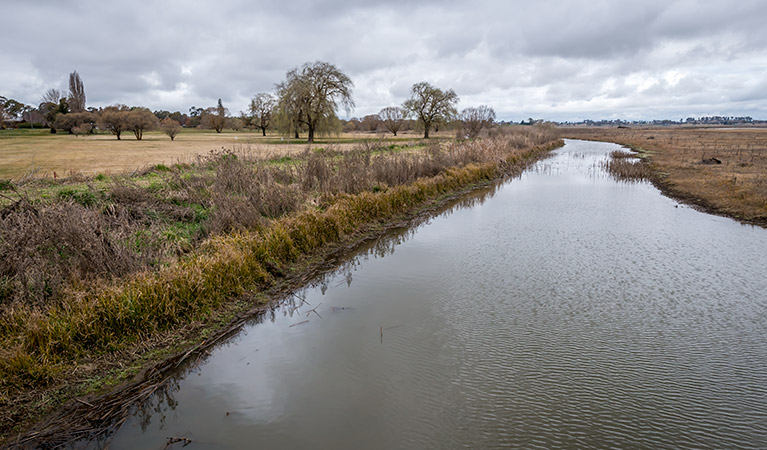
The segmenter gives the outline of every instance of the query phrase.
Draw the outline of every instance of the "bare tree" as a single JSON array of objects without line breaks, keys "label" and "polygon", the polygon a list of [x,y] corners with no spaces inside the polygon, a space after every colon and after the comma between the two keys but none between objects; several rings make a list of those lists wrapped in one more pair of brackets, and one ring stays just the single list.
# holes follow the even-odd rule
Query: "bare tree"
[{"label": "bare tree", "polygon": [[276,98],[272,94],[266,93],[260,93],[252,98],[249,109],[250,113],[256,126],[262,130],[262,135],[266,137],[266,130],[271,124],[272,118],[277,102]]},{"label": "bare tree", "polygon": [[494,109],[485,105],[481,105],[478,107],[470,107],[463,110],[460,115],[460,118],[463,123],[464,129],[469,138],[473,138],[477,137],[482,129],[490,126],[494,123],[496,115]]},{"label": "bare tree", "polygon": [[229,113],[228,109],[223,106],[221,99],[218,99],[218,103],[216,107],[210,107],[204,110],[201,115],[201,124],[203,128],[213,129],[220,134],[227,124],[227,116]]},{"label": "bare tree", "polygon": [[46,91],[43,95],[41,99],[41,103],[51,103],[57,105],[63,96],[61,92],[57,89],[51,88]]},{"label": "bare tree", "polygon": [[362,130],[366,131],[373,132],[377,131],[381,123],[380,117],[376,114],[370,114],[372,115],[367,115],[363,117],[360,124],[362,128]]},{"label": "bare tree", "polygon": [[68,101],[71,112],[81,112],[85,111],[86,98],[83,83],[76,70],[69,75],[69,96]]},{"label": "bare tree", "polygon": [[75,133],[75,128],[80,127],[80,131],[86,128],[81,125],[87,125],[90,127],[88,131],[92,130],[98,120],[98,116],[89,112],[78,112],[80,113],[57,114],[53,123],[56,128],[66,130],[70,135]]},{"label": "bare tree", "polygon": [[230,128],[235,131],[238,131],[244,127],[245,123],[242,119],[233,117],[228,119],[227,120],[227,124],[228,128]]},{"label": "bare tree", "polygon": [[385,128],[395,136],[397,136],[397,134],[407,118],[407,111],[402,108],[394,106],[384,108],[379,112],[378,116]]},{"label": "bare tree", "polygon": [[424,129],[424,138],[429,138],[429,132],[432,126],[440,122],[446,122],[456,115],[455,105],[458,101],[458,95],[451,89],[444,92],[426,82],[420,82],[413,85],[411,91],[411,98],[404,102],[403,108],[414,115],[416,119],[420,121]]},{"label": "bare tree", "polygon": [[142,140],[143,136],[143,132],[155,129],[159,122],[156,116],[148,108],[136,108],[128,112],[125,117],[126,127],[129,130],[133,132],[137,140]]},{"label": "bare tree", "polygon": [[127,115],[129,112],[125,105],[116,105],[105,108],[101,115],[100,123],[100,127],[109,130],[120,141],[122,132],[127,130]]},{"label": "bare tree", "polygon": [[286,80],[276,86],[279,100],[278,109],[286,117],[288,125],[297,130],[300,125],[305,125],[308,131],[308,142],[312,143],[316,132],[331,128],[337,121],[336,112],[339,106],[343,107],[348,114],[354,106],[352,95],[353,83],[350,78],[334,65],[324,62],[319,61],[312,63],[305,63],[300,70],[296,68],[286,73]]},{"label": "bare tree", "polygon": [[161,121],[161,127],[164,133],[169,136],[172,141],[173,141],[176,135],[180,132],[181,126],[179,122],[175,120],[170,117],[167,117]]}]

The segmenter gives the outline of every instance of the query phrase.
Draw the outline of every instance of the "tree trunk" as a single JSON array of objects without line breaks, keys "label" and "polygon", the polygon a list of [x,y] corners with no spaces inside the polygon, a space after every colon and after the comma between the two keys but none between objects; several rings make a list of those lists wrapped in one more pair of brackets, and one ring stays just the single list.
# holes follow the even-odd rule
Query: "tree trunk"
[{"label": "tree trunk", "polygon": [[300,138],[299,134],[299,130],[297,129],[295,129],[295,139],[299,139]]},{"label": "tree trunk", "polygon": [[311,127],[310,125],[308,133],[308,138],[307,142],[309,143],[313,143],[314,139],[314,127]]},{"label": "tree trunk", "polygon": [[261,127],[262,129],[262,134],[265,138],[266,134],[266,129],[265,127]]},{"label": "tree trunk", "polygon": [[425,127],[424,132],[424,139],[428,139],[429,137],[429,128],[427,127]]}]

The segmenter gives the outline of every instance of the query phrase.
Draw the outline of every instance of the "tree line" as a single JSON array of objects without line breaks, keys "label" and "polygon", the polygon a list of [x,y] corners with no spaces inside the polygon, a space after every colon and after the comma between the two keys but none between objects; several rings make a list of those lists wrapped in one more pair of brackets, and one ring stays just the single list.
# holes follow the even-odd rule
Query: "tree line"
[{"label": "tree line", "polygon": [[368,131],[389,132],[396,136],[398,132],[410,129],[421,129],[424,138],[429,138],[430,133],[448,125],[455,126],[460,137],[473,138],[495,121],[495,111],[486,105],[467,108],[459,113],[456,108],[459,98],[452,89],[441,89],[426,82],[415,83],[411,89],[410,96],[403,104],[384,107],[376,114],[344,120],[337,116],[342,109],[348,116],[355,105],[352,94],[354,84],[348,76],[333,64],[317,61],[289,70],[282,82],[276,84],[273,93],[266,92],[258,93],[251,99],[248,110],[234,118],[219,98],[216,106],[201,108],[193,106],[185,113],[161,110],[153,111],[140,106],[114,105],[102,108],[86,107],[86,96],[83,82],[76,70],[69,75],[69,92],[65,95],[57,89],[49,89],[44,93],[38,106],[34,107],[0,96],[0,126],[10,123],[27,127],[48,127],[53,134],[59,130],[78,135],[93,133],[96,128],[109,131],[119,140],[124,133],[133,133],[138,140],[142,139],[144,131],[161,129],[172,139],[184,128],[207,128],[220,133],[226,128],[238,129],[243,128],[259,129],[265,137],[268,129],[275,129],[283,134],[297,138],[305,134],[308,142],[313,142],[316,136],[344,131]]}]

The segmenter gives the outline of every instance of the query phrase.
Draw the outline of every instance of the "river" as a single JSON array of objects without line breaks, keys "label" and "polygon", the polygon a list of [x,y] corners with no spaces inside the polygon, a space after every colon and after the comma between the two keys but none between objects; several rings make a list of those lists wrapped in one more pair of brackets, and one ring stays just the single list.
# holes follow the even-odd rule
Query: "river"
[{"label": "river", "polygon": [[168,436],[192,439],[185,448],[365,449],[534,448],[750,448],[767,447],[767,231],[696,211],[663,196],[649,183],[618,183],[600,165],[618,145],[568,140],[566,145],[516,179],[470,197],[412,230],[402,230],[362,249],[345,266],[297,294],[272,313],[259,317],[197,364],[185,368],[110,437],[110,448],[165,448]]}]

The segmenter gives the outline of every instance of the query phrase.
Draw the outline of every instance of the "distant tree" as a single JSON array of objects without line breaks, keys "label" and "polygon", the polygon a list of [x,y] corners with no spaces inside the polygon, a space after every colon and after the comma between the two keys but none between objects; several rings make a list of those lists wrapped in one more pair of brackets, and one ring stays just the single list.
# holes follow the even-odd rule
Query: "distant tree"
[{"label": "distant tree", "polygon": [[370,114],[372,115],[367,115],[362,118],[361,123],[362,130],[372,132],[376,132],[381,124],[381,120],[377,114]]},{"label": "distant tree", "polygon": [[223,105],[221,99],[218,99],[218,103],[216,107],[210,107],[204,110],[201,115],[201,124],[203,128],[213,129],[220,134],[227,124],[227,116],[229,112]]},{"label": "distant tree", "polygon": [[69,95],[68,100],[71,112],[84,112],[86,109],[85,105],[86,103],[86,97],[83,82],[76,70],[69,75]]},{"label": "distant tree", "polygon": [[137,107],[126,113],[125,120],[127,129],[133,132],[137,140],[142,140],[144,131],[149,131],[155,129],[158,125],[159,122],[154,114],[149,109],[141,107]]},{"label": "distant tree", "polygon": [[127,119],[128,109],[125,105],[116,105],[105,108],[101,115],[100,122],[100,126],[104,129],[109,130],[120,141],[122,132],[128,129]]},{"label": "distant tree", "polygon": [[414,115],[415,118],[420,121],[424,129],[424,138],[429,138],[429,132],[432,127],[440,122],[447,122],[456,115],[455,105],[458,101],[458,95],[451,89],[444,92],[426,82],[421,82],[413,85],[411,91],[411,97],[403,103],[403,108]]},{"label": "distant tree", "polygon": [[0,110],[3,112],[0,112],[3,116],[3,120],[17,120],[25,109],[26,105],[14,99],[10,99],[5,97],[0,97]]},{"label": "distant tree", "polygon": [[41,99],[41,103],[51,103],[55,105],[59,103],[59,102],[63,97],[62,93],[59,90],[51,88],[46,91],[43,95]]},{"label": "distant tree", "polygon": [[344,122],[343,127],[343,131],[347,132],[351,132],[356,131],[361,128],[361,123],[360,119],[356,117],[352,117],[352,118]]},{"label": "distant tree", "polygon": [[460,120],[462,121],[464,130],[470,139],[477,137],[482,129],[490,126],[494,123],[496,115],[494,109],[485,105],[482,105],[478,107],[471,107],[463,110],[460,115]]},{"label": "distant tree", "polygon": [[338,107],[342,106],[348,113],[354,106],[352,95],[353,83],[350,78],[334,65],[324,62],[319,61],[312,63],[305,63],[300,70],[296,68],[286,73],[286,80],[276,86],[278,95],[278,111],[290,127],[297,131],[302,124],[308,131],[308,142],[313,142],[315,135],[318,131],[328,130],[340,126],[336,114]]},{"label": "distant tree", "polygon": [[407,111],[402,108],[394,106],[384,108],[379,112],[378,117],[385,128],[395,136],[402,127],[407,117]]},{"label": "distant tree", "polygon": [[77,136],[78,137],[84,135],[90,134],[92,132],[93,126],[87,123],[84,123],[79,125],[72,128],[71,132]]},{"label": "distant tree", "polygon": [[266,131],[271,124],[276,105],[277,105],[277,99],[272,94],[266,93],[259,93],[251,99],[249,110],[253,119],[254,125],[262,130],[262,135],[266,137]]},{"label": "distant tree", "polygon": [[3,96],[0,96],[0,129],[4,129],[5,125],[5,121],[7,120],[7,114],[5,110],[5,106],[7,102],[7,98]]},{"label": "distant tree", "polygon": [[175,120],[170,117],[165,117],[161,122],[161,127],[164,133],[169,136],[172,141],[173,141],[175,137],[181,130],[181,126],[179,122]]},{"label": "distant tree", "polygon": [[157,118],[157,119],[161,121],[166,118],[170,116],[170,112],[166,110],[156,110],[152,112]]},{"label": "distant tree", "polygon": [[88,124],[90,132],[98,120],[98,116],[89,112],[80,112],[78,113],[58,114],[55,119],[53,125],[55,128],[64,130],[70,134],[74,134],[74,128],[80,127],[81,132],[86,128],[80,126]]},{"label": "distant tree", "polygon": [[235,131],[238,131],[243,128],[245,124],[243,120],[239,118],[228,118],[227,121],[228,128],[230,128]]}]

